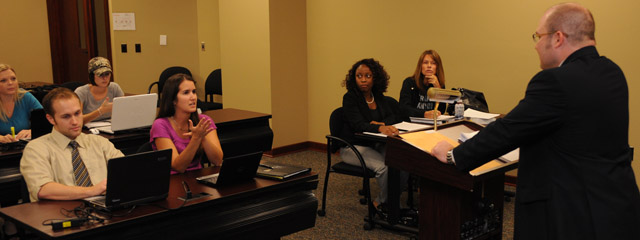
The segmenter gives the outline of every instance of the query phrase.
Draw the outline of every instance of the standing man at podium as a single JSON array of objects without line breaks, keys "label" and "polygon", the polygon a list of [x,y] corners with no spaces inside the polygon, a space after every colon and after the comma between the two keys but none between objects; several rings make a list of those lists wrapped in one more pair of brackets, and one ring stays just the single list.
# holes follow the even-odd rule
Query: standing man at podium
[{"label": "standing man at podium", "polygon": [[640,239],[640,195],[631,166],[632,152],[628,144],[629,107],[627,82],[623,73],[617,65],[606,57],[600,56],[595,47],[595,24],[589,9],[574,3],[563,3],[552,7],[545,12],[533,36],[542,71],[535,75],[529,82],[524,99],[504,117],[489,125],[472,138],[455,148],[445,142],[438,143],[431,152],[443,163],[456,164],[457,169],[469,171],[520,146],[520,156],[515,211],[515,239]]}]

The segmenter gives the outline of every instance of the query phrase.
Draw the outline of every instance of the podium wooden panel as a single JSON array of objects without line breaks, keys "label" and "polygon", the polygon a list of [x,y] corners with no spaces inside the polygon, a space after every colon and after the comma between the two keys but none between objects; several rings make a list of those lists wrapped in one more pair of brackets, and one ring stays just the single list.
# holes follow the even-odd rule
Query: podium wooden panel
[{"label": "podium wooden panel", "polygon": [[[447,165],[440,162],[428,153],[409,144],[398,137],[388,137],[387,142],[386,164],[390,167],[411,173],[420,177],[419,233],[420,239],[502,239],[502,219],[504,192],[504,172],[516,168],[517,164],[510,165],[479,176],[472,176],[467,172],[460,171],[452,165]],[[467,120],[437,126],[441,129],[462,125],[477,131],[483,127]]]}]

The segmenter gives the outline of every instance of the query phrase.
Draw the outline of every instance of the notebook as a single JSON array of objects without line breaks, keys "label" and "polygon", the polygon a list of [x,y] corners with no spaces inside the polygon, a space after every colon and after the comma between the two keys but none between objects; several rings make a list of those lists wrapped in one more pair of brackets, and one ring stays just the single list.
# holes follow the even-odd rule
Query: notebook
[{"label": "notebook", "polygon": [[46,119],[46,114],[44,110],[45,109],[35,109],[31,111],[30,121],[31,131],[31,139],[35,139],[43,135],[45,135],[51,132],[52,130],[52,126],[50,122]]},{"label": "notebook", "polygon": [[107,162],[107,188],[106,195],[97,196],[83,199],[92,206],[103,209],[111,210],[164,199],[168,196],[170,180],[171,160],[172,149],[164,149],[166,150],[144,152],[111,159]]},{"label": "notebook", "polygon": [[289,178],[303,173],[310,172],[311,168],[299,166],[280,164],[267,162],[260,165],[257,174],[260,177],[281,180],[285,180]]},{"label": "notebook", "polygon": [[224,160],[219,173],[203,176],[196,178],[198,182],[212,187],[233,185],[234,184],[247,181],[251,181],[255,176],[262,156],[262,152],[256,152],[232,157],[224,159]]},{"label": "notebook", "polygon": [[157,110],[157,102],[158,96],[155,92],[151,94],[145,94],[113,98],[113,104],[111,120],[109,121],[93,122],[85,124],[86,127],[97,129],[102,132],[113,134],[118,131],[140,128],[148,127],[152,125],[155,119]]}]

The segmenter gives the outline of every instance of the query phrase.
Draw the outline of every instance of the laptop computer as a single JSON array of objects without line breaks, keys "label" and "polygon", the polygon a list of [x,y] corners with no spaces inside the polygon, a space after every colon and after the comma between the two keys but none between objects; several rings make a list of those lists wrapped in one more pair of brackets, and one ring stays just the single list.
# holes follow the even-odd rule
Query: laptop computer
[{"label": "laptop computer", "polygon": [[51,132],[53,127],[50,123],[46,118],[46,114],[44,110],[45,109],[35,109],[31,111],[30,121],[31,133],[31,139],[35,139],[43,135],[45,135]]},{"label": "laptop computer", "polygon": [[157,102],[158,96],[156,93],[146,94],[120,97],[113,98],[111,121],[93,122],[85,124],[86,127],[97,129],[102,132],[113,134],[118,131],[140,128],[148,127],[152,125],[155,119],[157,110]]},{"label": "laptop computer", "polygon": [[257,172],[257,176],[263,178],[281,180],[286,180],[297,175],[309,172],[311,171],[311,168],[307,167],[292,165],[283,164],[268,162],[263,163],[265,164],[261,164]]},{"label": "laptop computer", "polygon": [[110,159],[107,164],[107,188],[106,195],[96,196],[83,199],[92,206],[103,209],[111,210],[164,199],[168,196],[170,182],[171,156],[172,152],[170,148],[165,150],[153,151],[138,153],[116,158]]},{"label": "laptop computer", "polygon": [[198,177],[196,178],[198,182],[212,187],[233,185],[234,184],[252,180],[255,176],[262,157],[262,151],[231,157],[224,159],[223,163],[220,169],[219,173]]}]

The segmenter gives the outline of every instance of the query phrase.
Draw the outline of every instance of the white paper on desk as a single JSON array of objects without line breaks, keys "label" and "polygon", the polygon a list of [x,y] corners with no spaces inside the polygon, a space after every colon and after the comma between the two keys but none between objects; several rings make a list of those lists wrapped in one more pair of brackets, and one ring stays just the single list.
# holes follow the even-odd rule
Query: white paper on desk
[{"label": "white paper on desk", "polygon": [[365,134],[381,137],[386,138],[387,136],[387,135],[380,133],[367,132],[363,132],[363,134]]},{"label": "white paper on desk", "polygon": [[470,121],[474,122],[478,124],[486,126],[487,125],[497,120],[496,119],[496,118],[485,119],[481,118],[470,118]]},{"label": "white paper on desk", "polygon": [[[365,132],[362,133],[365,134],[366,134],[380,137],[385,138],[389,136],[382,133]],[[400,130],[399,133],[404,133],[408,131],[406,131]]]},{"label": "white paper on desk", "polygon": [[519,148],[517,148],[512,151],[500,157],[499,159],[506,162],[511,162],[519,160]]},{"label": "white paper on desk", "polygon": [[[511,162],[519,160],[519,148],[517,148],[512,151],[498,158],[500,160],[504,162]],[[466,140],[470,139],[476,135],[480,131],[476,131],[472,132],[466,133],[461,133],[459,139],[461,142],[465,142]]]},{"label": "white paper on desk", "polygon": [[403,122],[398,123],[393,125],[395,127],[400,130],[409,131],[414,131],[427,129],[432,127],[432,125],[428,125],[422,124],[412,123],[403,121]]},{"label": "white paper on desk", "polygon": [[464,113],[464,117],[475,118],[488,119],[495,118],[500,115],[498,114],[486,113],[469,108],[467,109],[466,109]]},{"label": "white paper on desk", "polygon": [[476,135],[479,131],[475,131],[473,132],[465,133],[461,133],[461,135],[459,139],[461,142],[465,142],[466,140],[470,139]]},{"label": "white paper on desk", "polygon": [[111,126],[111,122],[103,121],[98,121],[96,122],[91,122],[84,124],[87,128],[94,128],[106,126]]}]

